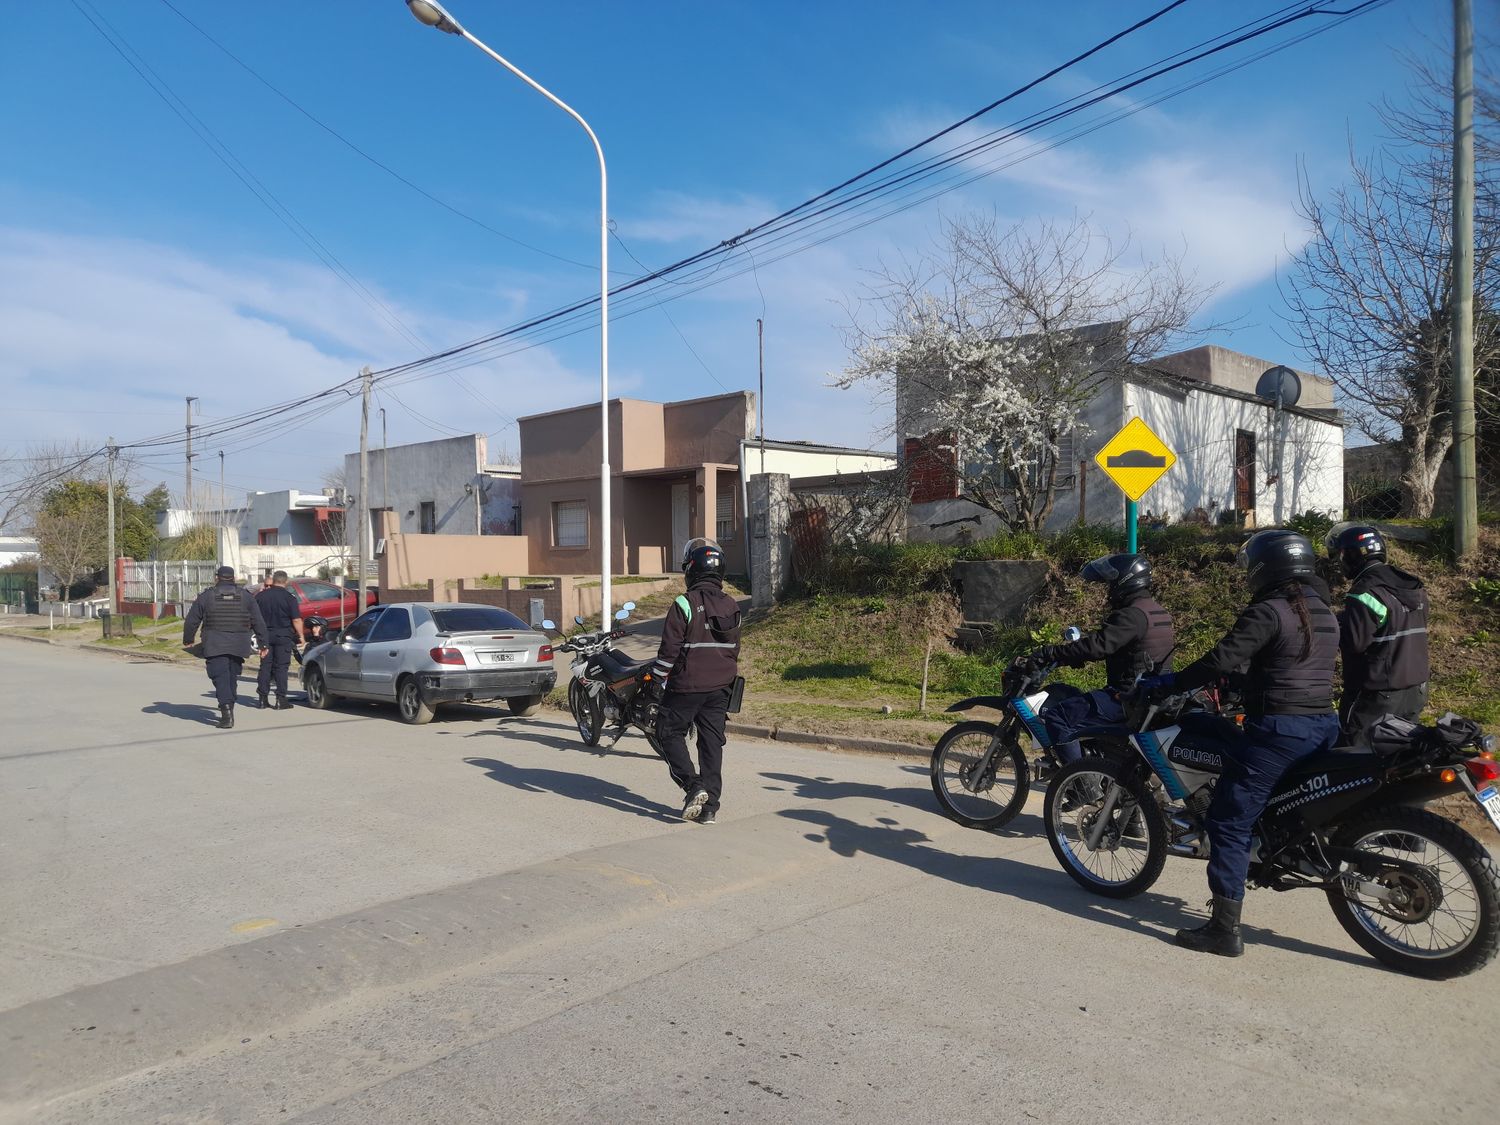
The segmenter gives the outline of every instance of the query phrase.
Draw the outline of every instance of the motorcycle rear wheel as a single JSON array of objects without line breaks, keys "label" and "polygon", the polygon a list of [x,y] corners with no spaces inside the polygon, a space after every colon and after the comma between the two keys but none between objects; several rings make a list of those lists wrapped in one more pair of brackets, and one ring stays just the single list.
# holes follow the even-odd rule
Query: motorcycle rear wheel
[{"label": "motorcycle rear wheel", "polygon": [[585,746],[593,747],[597,745],[602,734],[604,723],[601,703],[597,697],[590,694],[579,680],[570,681],[568,697],[570,710],[574,718],[576,727]]},{"label": "motorcycle rear wheel", "polygon": [[1424,809],[1396,806],[1372,810],[1338,827],[1333,844],[1419,864],[1431,871],[1442,891],[1441,903],[1430,902],[1428,884],[1397,871],[1384,880],[1387,891],[1404,897],[1400,904],[1384,903],[1362,894],[1359,883],[1347,879],[1327,892],[1331,909],[1349,936],[1376,960],[1402,972],[1429,979],[1449,979],[1474,972],[1492,960],[1500,948],[1500,872],[1484,846],[1452,821]]},{"label": "motorcycle rear wheel", "polygon": [[977,771],[999,728],[993,723],[974,721],[953,725],[938,741],[931,758],[931,783],[935,795],[947,816],[963,826],[981,829],[996,829],[1013,819],[1025,805],[1030,789],[1030,768],[1024,752],[1012,733],[995,751],[981,777]]},{"label": "motorcycle rear wheel", "polygon": [[[1043,815],[1048,841],[1062,869],[1085,889],[1109,898],[1129,898],[1144,892],[1157,880],[1165,864],[1169,829],[1164,812],[1146,785],[1126,763],[1098,758],[1084,758],[1061,769],[1048,784]],[[1104,808],[1111,785],[1118,785],[1121,791],[1097,847],[1089,848],[1088,840]]]}]

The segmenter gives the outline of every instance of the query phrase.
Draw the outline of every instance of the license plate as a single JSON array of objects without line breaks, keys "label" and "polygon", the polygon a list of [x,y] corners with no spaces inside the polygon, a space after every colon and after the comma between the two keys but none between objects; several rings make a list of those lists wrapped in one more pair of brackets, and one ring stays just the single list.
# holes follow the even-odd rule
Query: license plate
[{"label": "license plate", "polygon": [[520,662],[524,657],[526,653],[515,651],[482,651],[477,654],[483,663],[495,664]]},{"label": "license plate", "polygon": [[1500,830],[1500,791],[1493,786],[1489,786],[1476,792],[1476,798],[1497,830]]}]

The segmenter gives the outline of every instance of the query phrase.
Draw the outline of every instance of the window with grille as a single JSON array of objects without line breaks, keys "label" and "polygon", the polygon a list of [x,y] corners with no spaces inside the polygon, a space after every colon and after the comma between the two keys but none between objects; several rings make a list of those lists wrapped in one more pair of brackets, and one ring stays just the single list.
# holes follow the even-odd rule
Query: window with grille
[{"label": "window with grille", "polygon": [[586,500],[556,502],[553,504],[554,522],[554,545],[558,547],[585,547],[588,542],[588,509]]},{"label": "window with grille", "polygon": [[721,487],[717,493],[716,516],[716,538],[721,544],[734,539],[735,523],[735,496],[733,486],[727,488]]}]

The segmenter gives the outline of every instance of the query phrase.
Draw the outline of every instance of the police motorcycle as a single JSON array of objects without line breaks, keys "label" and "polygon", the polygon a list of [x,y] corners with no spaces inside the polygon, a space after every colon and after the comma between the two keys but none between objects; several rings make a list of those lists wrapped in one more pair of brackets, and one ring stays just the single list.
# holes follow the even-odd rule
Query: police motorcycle
[{"label": "police motorcycle", "polygon": [[[576,634],[556,647],[557,651],[572,653],[571,680],[568,691],[569,709],[584,745],[591,747],[598,745],[607,726],[612,727],[611,747],[632,725],[638,729],[657,753],[661,753],[655,737],[656,701],[652,693],[643,690],[652,680],[652,660],[634,662],[617,651],[615,645],[627,632],[622,627],[608,631]],[[622,624],[636,607],[634,602],[627,602],[614,616]],[[574,617],[575,623],[580,626],[587,624],[582,617]]]},{"label": "police motorcycle", "polygon": [[[1276,890],[1321,889],[1337,919],[1353,940],[1377,960],[1397,970],[1428,979],[1447,979],[1473,972],[1491,960],[1500,948],[1500,871],[1484,846],[1456,823],[1420,807],[1437,797],[1465,793],[1500,830],[1500,765],[1496,764],[1496,741],[1472,721],[1449,713],[1429,727],[1388,716],[1371,728],[1369,748],[1338,747],[1296,762],[1279,783],[1255,829],[1248,885]],[[1202,692],[1190,692],[1153,702],[1141,693],[1126,698],[1127,757],[1085,759],[1061,769],[1048,785],[1043,819],[1051,848],[1067,874],[1088,890],[1113,899],[1138,895],[1157,881],[1168,855],[1206,860],[1210,850],[1204,822],[1224,762],[1216,742],[1193,745],[1203,722],[1226,721],[1191,714],[1207,705]]]},{"label": "police motorcycle", "polygon": [[[1057,667],[1053,665],[1022,672],[1013,666],[1002,675],[1002,695],[973,697],[958,701],[945,709],[949,712],[965,712],[977,708],[991,708],[1002,712],[1001,722],[969,721],[955,724],[944,733],[934,748],[930,767],[932,789],[945,814],[963,826],[984,829],[999,828],[1014,818],[1025,805],[1033,782],[1043,782],[1053,767],[1051,741],[1038,715],[1049,697],[1042,687]],[[1065,643],[1082,636],[1080,628],[1071,625],[1062,631]],[[1039,752],[1033,761],[1028,755],[1028,744]]]}]

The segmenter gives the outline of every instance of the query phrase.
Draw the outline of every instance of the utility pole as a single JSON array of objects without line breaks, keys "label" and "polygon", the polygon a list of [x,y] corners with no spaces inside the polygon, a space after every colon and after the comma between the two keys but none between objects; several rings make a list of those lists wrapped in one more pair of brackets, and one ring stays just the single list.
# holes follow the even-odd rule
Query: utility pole
[{"label": "utility pole", "polygon": [[1473,144],[1473,21],[1471,0],[1454,0],[1454,94],[1452,266],[1453,468],[1455,509],[1454,552],[1460,561],[1471,555],[1477,545],[1477,508],[1473,352],[1474,157]]},{"label": "utility pole", "polygon": [[764,387],[763,338],[763,318],[757,318],[758,352],[758,371],[759,375],[758,390],[759,438],[760,452],[760,474],[765,475]]},{"label": "utility pole", "polygon": [[371,369],[367,366],[361,369],[362,385],[359,472],[359,490],[356,507],[358,521],[356,603],[356,616],[364,610],[365,562],[369,555],[369,524],[367,499],[368,491],[368,428],[372,375]]},{"label": "utility pole", "polygon": [[192,490],[192,434],[193,426],[191,420],[193,403],[197,401],[196,396],[186,396],[186,440],[184,508],[191,513],[193,507]]},{"label": "utility pole", "polygon": [[382,472],[383,476],[382,499],[382,510],[389,510],[389,489],[388,458],[387,451],[388,447],[386,423],[386,411],[385,407],[379,407],[382,430]]},{"label": "utility pole", "polygon": [[111,610],[118,613],[121,603],[116,556],[116,504],[114,468],[117,452],[117,448],[111,436],[107,441],[108,487],[108,506],[107,527],[109,566],[109,579],[111,594]]},{"label": "utility pole", "polygon": [[220,526],[227,526],[227,509],[224,470],[225,470],[224,451],[220,449],[218,456],[220,463]]}]

